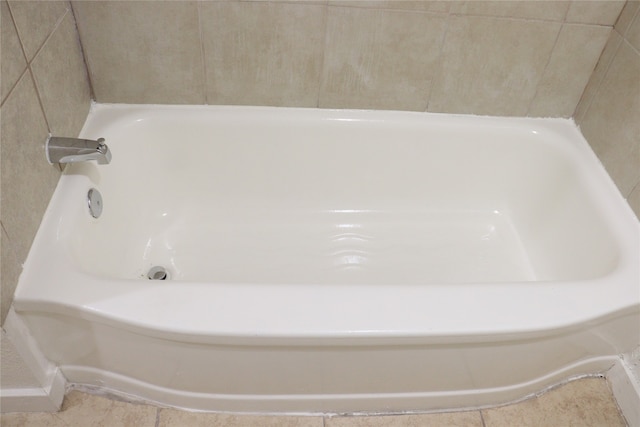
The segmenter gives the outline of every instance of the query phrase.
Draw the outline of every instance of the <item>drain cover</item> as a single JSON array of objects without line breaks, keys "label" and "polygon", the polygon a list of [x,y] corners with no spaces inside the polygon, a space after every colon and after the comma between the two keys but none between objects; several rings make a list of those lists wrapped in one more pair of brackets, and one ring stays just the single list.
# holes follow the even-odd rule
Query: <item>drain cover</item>
[{"label": "drain cover", "polygon": [[169,277],[167,270],[164,267],[160,266],[153,266],[149,271],[147,275],[150,281],[151,280],[167,280]]}]

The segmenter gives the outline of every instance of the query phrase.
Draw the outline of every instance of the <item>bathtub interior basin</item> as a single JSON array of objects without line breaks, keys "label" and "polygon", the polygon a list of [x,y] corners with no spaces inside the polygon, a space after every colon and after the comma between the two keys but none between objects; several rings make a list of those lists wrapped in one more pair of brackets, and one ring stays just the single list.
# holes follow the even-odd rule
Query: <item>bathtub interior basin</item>
[{"label": "bathtub interior basin", "polygon": [[[415,113],[236,107],[197,107],[94,105],[81,136],[93,139],[104,137],[113,154],[112,164],[78,163],[67,166],[39,231],[16,292],[14,306],[47,357],[63,371],[69,382],[94,386],[163,403],[192,409],[279,412],[315,412],[431,410],[505,403],[566,378],[606,369],[617,355],[638,345],[639,275],[638,223],[571,120],[474,117]],[[103,201],[101,217],[93,218],[87,207],[88,190],[99,190]],[[160,266],[167,272],[166,280],[149,280],[150,269]]]},{"label": "bathtub interior basin", "polygon": [[[612,271],[618,262],[619,248],[608,229],[596,202],[580,185],[580,165],[572,161],[565,146],[560,149],[547,132],[504,127],[499,138],[491,135],[496,127],[486,126],[471,131],[463,125],[404,120],[402,131],[387,120],[363,120],[326,116],[320,132],[310,129],[310,118],[254,117],[248,122],[220,114],[206,122],[213,130],[204,132],[196,127],[197,117],[178,120],[147,118],[121,128],[97,131],[108,135],[112,150],[120,153],[109,168],[99,168],[99,188],[105,199],[105,212],[98,223],[87,217],[74,223],[74,235],[69,239],[75,263],[87,273],[117,279],[145,279],[149,268],[156,264],[168,268],[173,280],[234,283],[399,284],[519,282],[597,278]],[[67,175],[83,175],[87,165],[70,165]]]}]

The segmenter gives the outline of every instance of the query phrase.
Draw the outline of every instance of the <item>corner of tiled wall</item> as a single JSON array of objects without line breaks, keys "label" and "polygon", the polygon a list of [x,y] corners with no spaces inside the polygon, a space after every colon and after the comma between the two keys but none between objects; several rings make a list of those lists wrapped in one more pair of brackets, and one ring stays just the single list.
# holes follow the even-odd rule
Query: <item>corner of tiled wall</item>
[{"label": "corner of tiled wall", "polygon": [[8,311],[24,261],[60,175],[60,167],[47,164],[43,146],[49,133],[61,136],[77,136],[89,111],[91,99],[90,86],[76,28],[73,12],[68,1],[13,1],[0,0],[1,30],[1,97],[0,110],[1,174],[0,178],[1,272],[0,280],[1,302],[0,319],[3,323]]},{"label": "corner of tiled wall", "polygon": [[621,13],[610,36],[594,72],[576,109],[575,119],[585,137],[636,214],[640,219],[640,1],[628,1]]},{"label": "corner of tiled wall", "polygon": [[286,1],[73,2],[97,102],[221,104],[265,105],[299,107],[384,109],[500,115],[571,117],[625,1],[508,1],[290,0]]}]

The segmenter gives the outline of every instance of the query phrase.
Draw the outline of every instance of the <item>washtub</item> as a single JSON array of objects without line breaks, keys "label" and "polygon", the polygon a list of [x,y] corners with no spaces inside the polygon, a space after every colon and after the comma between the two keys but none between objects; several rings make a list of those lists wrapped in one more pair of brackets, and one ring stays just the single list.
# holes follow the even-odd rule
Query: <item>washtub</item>
[{"label": "washtub", "polygon": [[[329,413],[431,411],[501,404],[523,398],[567,379],[606,371],[622,353],[639,345],[640,300],[638,222],[571,120],[498,118],[416,113],[242,107],[94,105],[80,136],[93,139],[104,137],[114,156],[109,166],[88,162],[66,166],[20,277],[13,308],[46,358],[60,368],[68,383],[165,405],[197,410],[275,413]],[[93,188],[101,193],[103,212],[98,219],[88,214],[87,192]],[[150,280],[149,271],[155,266],[166,270],[166,280]]]}]

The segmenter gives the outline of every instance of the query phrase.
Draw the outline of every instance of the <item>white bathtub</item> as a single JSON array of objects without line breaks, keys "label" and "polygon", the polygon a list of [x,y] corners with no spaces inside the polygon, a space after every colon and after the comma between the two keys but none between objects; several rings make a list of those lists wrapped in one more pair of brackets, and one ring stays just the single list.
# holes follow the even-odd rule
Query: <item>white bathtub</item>
[{"label": "white bathtub", "polygon": [[[309,413],[428,411],[499,404],[520,399],[566,379],[607,370],[621,353],[635,348],[640,342],[639,224],[572,121],[557,119],[512,119],[408,113],[229,107],[162,107],[95,105],[81,135],[87,138],[104,137],[114,156],[110,165],[74,164],[65,169],[28,258],[15,296],[14,307],[47,358],[59,367],[68,381],[162,404],[198,410]],[[97,220],[89,215],[85,194],[94,187],[102,193],[104,212]],[[148,280],[147,271],[156,264],[168,268],[170,280]]]}]

